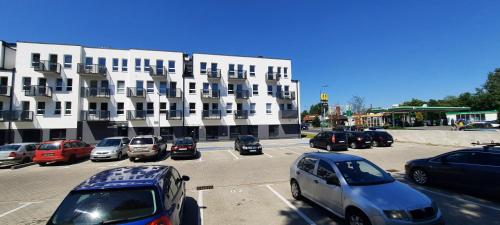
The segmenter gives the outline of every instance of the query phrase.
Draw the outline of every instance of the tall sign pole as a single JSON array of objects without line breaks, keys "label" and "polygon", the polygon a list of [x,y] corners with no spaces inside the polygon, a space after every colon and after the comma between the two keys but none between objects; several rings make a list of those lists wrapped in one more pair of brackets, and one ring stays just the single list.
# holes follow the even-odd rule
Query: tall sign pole
[{"label": "tall sign pole", "polygon": [[320,101],[322,108],[322,112],[321,119],[320,123],[321,131],[323,131],[323,127],[325,126],[325,120],[326,110],[328,107],[328,95],[329,94],[320,92]]}]

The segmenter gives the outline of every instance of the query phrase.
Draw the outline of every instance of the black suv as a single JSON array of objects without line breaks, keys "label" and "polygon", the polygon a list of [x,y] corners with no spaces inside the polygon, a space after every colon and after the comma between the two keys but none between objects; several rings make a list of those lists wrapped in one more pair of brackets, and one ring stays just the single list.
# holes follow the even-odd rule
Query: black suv
[{"label": "black suv", "polygon": [[369,135],[363,132],[347,132],[348,142],[349,146],[354,149],[359,148],[371,148],[372,144],[372,137]]},{"label": "black suv", "polygon": [[371,136],[372,138],[372,146],[377,147],[382,147],[382,146],[386,147],[390,147],[394,142],[392,135],[391,136],[388,132],[382,131],[366,131],[363,133],[365,133]]},{"label": "black suv", "polygon": [[257,138],[251,135],[240,135],[235,139],[235,143],[234,146],[235,150],[239,151],[240,155],[242,155],[248,153],[255,153],[262,154],[262,147]]},{"label": "black suv", "polygon": [[311,148],[323,148],[329,151],[336,150],[347,150],[348,148],[348,142],[346,133],[341,131],[325,131],[317,134],[314,138],[310,139],[309,143]]}]

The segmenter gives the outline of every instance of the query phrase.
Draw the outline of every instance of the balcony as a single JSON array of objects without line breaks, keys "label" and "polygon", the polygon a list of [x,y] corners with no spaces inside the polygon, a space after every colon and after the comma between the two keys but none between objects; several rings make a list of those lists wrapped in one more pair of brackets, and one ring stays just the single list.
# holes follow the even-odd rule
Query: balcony
[{"label": "balcony", "polygon": [[279,115],[280,113],[280,118],[285,119],[297,119],[298,117],[298,112],[299,114],[298,110],[280,110]]},{"label": "balcony", "polygon": [[82,97],[88,97],[105,98],[109,98],[110,96],[110,89],[106,87],[96,88],[82,87]]},{"label": "balcony", "polygon": [[127,110],[127,120],[145,120],[147,115],[147,111],[145,110]]},{"label": "balcony", "polygon": [[182,110],[170,110],[166,111],[166,119],[169,120],[181,120],[182,118],[183,113]]},{"label": "balcony", "polygon": [[237,110],[235,111],[234,112],[234,118],[237,119],[248,119],[249,111],[247,110]]},{"label": "balcony", "polygon": [[81,120],[84,121],[109,121],[110,119],[110,111],[101,111],[93,110],[89,110],[87,111],[81,111]]},{"label": "balcony", "polygon": [[34,113],[33,111],[15,110],[11,111],[0,111],[0,121],[21,121],[19,122],[26,121],[33,121]]},{"label": "balcony", "polygon": [[204,99],[220,99],[220,90],[206,89],[201,89],[200,94],[201,92],[201,98]]},{"label": "balcony", "polygon": [[203,110],[202,113],[202,119],[205,120],[220,120],[222,116],[221,110],[215,109],[211,110]]},{"label": "balcony", "polygon": [[52,97],[52,87],[45,86],[41,86],[35,85],[37,86],[24,86],[23,89],[25,93],[25,96],[29,96],[36,97],[40,96],[41,97]]},{"label": "balcony", "polygon": [[295,92],[293,91],[280,91],[282,92],[277,92],[276,96],[278,99],[287,100],[295,100],[296,98]]},{"label": "balcony", "polygon": [[167,89],[166,93],[166,97],[169,98],[182,98],[182,92],[180,88],[176,88],[178,89]]},{"label": "balcony", "polygon": [[9,97],[10,95],[11,90],[11,86],[0,86],[0,96],[4,96]]},{"label": "balcony", "polygon": [[81,75],[91,76],[94,75],[102,76],[106,76],[107,73],[107,69],[105,65],[93,64],[87,65],[82,63],[78,63],[77,66],[77,73],[79,73]]},{"label": "balcony", "polygon": [[129,87],[127,89],[127,97],[144,98],[146,97],[146,90],[145,88],[141,88]]},{"label": "balcony", "polygon": [[236,90],[235,93],[235,98],[238,99],[249,99],[250,95],[250,94],[249,90]]},{"label": "balcony", "polygon": [[60,63],[52,62],[45,60],[41,60],[41,61],[33,63],[34,69],[34,71],[40,72],[44,74],[53,74],[60,75],[61,71],[61,67],[62,68]]},{"label": "balcony", "polygon": [[239,70],[237,71],[229,71],[228,74],[228,80],[231,81],[245,81],[247,78],[247,71],[245,70]]},{"label": "balcony", "polygon": [[275,82],[280,80],[281,76],[281,74],[273,72],[267,72],[266,75],[266,81]]},{"label": "balcony", "polygon": [[168,74],[168,69],[162,66],[157,67],[156,65],[151,65],[149,69],[149,73],[151,77],[155,78],[159,78],[166,77]]},{"label": "balcony", "polygon": [[207,72],[207,78],[209,79],[216,80],[220,80],[221,76],[221,70],[219,69],[213,69],[213,71],[211,68],[207,69],[206,74]]}]

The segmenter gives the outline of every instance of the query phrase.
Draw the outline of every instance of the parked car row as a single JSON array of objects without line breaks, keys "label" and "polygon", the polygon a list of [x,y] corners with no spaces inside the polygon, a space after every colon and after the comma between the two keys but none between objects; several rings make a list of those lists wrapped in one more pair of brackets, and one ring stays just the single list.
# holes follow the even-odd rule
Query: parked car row
[{"label": "parked car row", "polygon": [[314,138],[310,139],[309,143],[311,148],[320,148],[325,149],[329,151],[338,150],[348,150],[349,147],[355,149],[360,148],[383,147],[390,147],[394,141],[392,136],[388,133],[384,131],[378,131],[369,130],[367,131],[324,131],[317,134]]}]

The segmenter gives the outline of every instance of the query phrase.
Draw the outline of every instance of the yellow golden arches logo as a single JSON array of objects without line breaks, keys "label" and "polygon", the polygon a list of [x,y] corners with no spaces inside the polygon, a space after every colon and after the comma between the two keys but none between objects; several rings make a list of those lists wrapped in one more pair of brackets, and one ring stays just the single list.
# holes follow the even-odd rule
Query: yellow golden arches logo
[{"label": "yellow golden arches logo", "polygon": [[321,93],[320,96],[320,100],[323,101],[327,102],[328,100],[328,94],[326,93]]}]

